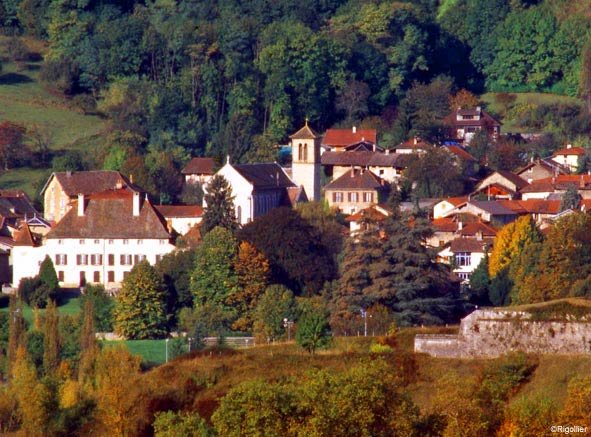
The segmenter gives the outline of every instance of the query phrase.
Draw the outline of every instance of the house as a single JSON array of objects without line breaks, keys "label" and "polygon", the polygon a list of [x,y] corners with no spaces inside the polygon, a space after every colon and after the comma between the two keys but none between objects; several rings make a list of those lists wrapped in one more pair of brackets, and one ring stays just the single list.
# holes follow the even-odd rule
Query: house
[{"label": "house", "polygon": [[427,152],[427,150],[434,147],[434,145],[418,137],[413,138],[401,143],[394,148],[395,153],[402,154],[422,154]]},{"label": "house", "polygon": [[[275,207],[293,205],[298,202],[307,201],[306,192],[294,183],[279,164],[275,163],[243,164],[231,164],[228,158],[226,164],[215,174],[225,177],[232,189],[237,222],[242,225],[250,222],[256,218],[265,214]],[[207,184],[203,189],[207,192]]]},{"label": "house", "polygon": [[479,106],[475,108],[459,108],[450,114],[444,119],[444,123],[448,126],[450,138],[462,141],[466,144],[470,142],[475,133],[483,129],[487,131],[490,136],[497,138],[500,133],[501,123]]},{"label": "house", "polygon": [[517,197],[520,190],[528,185],[528,182],[523,179],[519,176],[511,172],[503,170],[497,170],[487,177],[485,178],[477,185],[475,193],[481,193],[485,195],[487,199],[501,198],[502,199],[511,199]]},{"label": "house", "polygon": [[160,205],[155,207],[156,209],[165,220],[169,230],[173,230],[180,235],[185,235],[194,225],[201,223],[203,215],[203,208],[198,205]]},{"label": "house", "polygon": [[536,199],[529,199],[527,200],[504,200],[500,202],[503,206],[514,211],[519,215],[531,215],[534,221],[539,224],[548,219],[552,219],[558,215],[561,211],[562,200]]},{"label": "house", "polygon": [[530,183],[537,180],[544,179],[559,175],[570,174],[569,168],[550,159],[539,159],[533,160],[533,158],[529,164],[515,172],[520,177]]},{"label": "house", "polygon": [[404,156],[394,153],[374,151],[347,151],[345,152],[324,152],[321,157],[321,162],[326,174],[336,179],[353,169],[358,170],[369,170],[383,179],[389,182],[397,182],[401,176],[407,162]]},{"label": "house", "polygon": [[478,160],[474,156],[467,152],[465,148],[461,146],[451,144],[453,145],[446,145],[442,146],[446,150],[453,156],[455,164],[461,167],[464,175],[470,177],[474,176],[478,171]]},{"label": "house", "polygon": [[329,129],[326,131],[321,143],[323,150],[322,152],[327,151],[342,151],[347,147],[362,142],[366,141],[377,145],[377,130],[373,129],[358,129],[354,126],[350,129]]},{"label": "house", "polygon": [[146,260],[151,264],[158,262],[160,258],[175,249],[171,241],[171,235],[163,218],[143,194],[123,188],[95,193],[88,195],[80,194],[73,203],[72,207],[44,238],[34,237],[26,223],[17,233],[13,250],[13,284],[17,285],[22,278],[37,275],[42,259],[47,255],[53,260],[61,287],[78,287],[90,283],[102,284],[107,289],[118,289],[126,276],[139,261]]},{"label": "house", "polygon": [[490,250],[494,240],[491,238],[478,237],[468,237],[470,238],[461,237],[455,238],[449,245],[439,252],[438,257],[454,266],[453,271],[460,279],[467,282],[474,271]]},{"label": "house", "polygon": [[462,196],[458,197],[452,197],[443,199],[436,203],[433,207],[433,218],[436,219],[446,217],[449,212],[453,210],[460,205],[465,203],[469,200],[467,196]]},{"label": "house", "polygon": [[553,196],[561,197],[569,187],[575,188],[583,199],[591,199],[591,175],[585,174],[580,175],[559,175],[534,181],[520,190],[522,200],[537,199],[547,199]]},{"label": "house", "polygon": [[373,205],[348,216],[345,220],[350,224],[350,235],[353,236],[362,230],[367,230],[369,223],[374,223],[379,227],[380,225],[391,213],[384,205]]},{"label": "house", "polygon": [[465,216],[458,215],[458,216],[433,219],[431,224],[434,229],[434,233],[427,241],[427,245],[434,247],[443,247],[458,237],[467,238],[495,238],[497,231],[493,227],[477,219],[474,221],[464,222]]},{"label": "house", "polygon": [[133,191],[141,191],[126,178],[116,171],[87,171],[75,172],[67,171],[65,172],[56,172],[52,173],[41,191],[44,201],[44,218],[51,222],[59,222],[69,210],[72,202],[76,200],[79,194],[86,196],[99,192],[124,188]]},{"label": "house", "polygon": [[586,155],[586,150],[581,147],[574,147],[569,143],[565,148],[557,150],[553,154],[551,159],[557,163],[567,168],[572,172],[576,172],[578,168],[579,164],[579,160]]},{"label": "house", "polygon": [[506,207],[499,201],[481,201],[472,199],[459,205],[452,210],[445,213],[446,218],[452,215],[467,213],[477,217],[481,220],[492,224],[495,226],[502,226],[515,220],[519,215],[513,210]]},{"label": "house", "polygon": [[214,174],[216,165],[213,158],[201,157],[195,157],[190,160],[181,171],[184,178],[185,183],[198,183],[202,185],[208,182]]},{"label": "house", "polygon": [[358,170],[352,169],[324,187],[325,198],[328,203],[329,207],[336,207],[344,213],[351,214],[379,203],[383,201],[387,193],[387,185],[385,181],[370,171]]}]

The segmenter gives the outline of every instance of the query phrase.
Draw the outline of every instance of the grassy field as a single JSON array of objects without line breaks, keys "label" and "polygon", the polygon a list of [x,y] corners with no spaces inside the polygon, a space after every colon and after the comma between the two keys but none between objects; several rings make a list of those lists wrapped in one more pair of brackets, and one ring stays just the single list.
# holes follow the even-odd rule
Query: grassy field
[{"label": "grassy field", "polygon": [[[105,120],[97,116],[85,115],[73,107],[67,99],[48,90],[39,82],[39,76],[40,62],[29,62],[19,66],[10,62],[3,62],[3,67],[0,76],[0,121],[6,120],[20,124],[28,128],[35,126],[48,132],[51,140],[50,150],[58,153],[65,150],[72,149],[84,150],[88,145],[86,139],[95,136],[105,129]],[[35,182],[46,174],[47,170],[24,167],[0,172],[0,188],[19,188],[24,190],[33,198],[35,194]],[[43,52],[44,48],[39,42],[32,40],[25,40],[30,51]],[[0,37],[0,49],[5,38]]]},{"label": "grassy field", "polygon": [[[116,341],[104,341],[103,343],[106,347],[110,347],[122,345],[126,347],[131,353],[142,357],[143,362],[151,365],[164,363],[166,359],[166,341],[162,339],[163,340],[138,340]],[[169,341],[169,353],[171,353],[171,345]]]},{"label": "grassy field", "polygon": [[[65,315],[74,315],[81,312],[79,296],[74,294],[65,294],[61,299],[58,306],[58,313]],[[33,323],[34,317],[33,309],[29,306],[25,304],[23,307],[23,312],[25,320],[31,325]],[[2,295],[0,298],[0,312],[6,312],[9,310],[8,305],[8,296]],[[37,310],[42,314],[46,311],[44,309]]]},{"label": "grassy field", "polygon": [[[574,97],[544,93],[535,93],[511,93],[517,96],[514,104],[522,104],[543,105],[560,103],[564,103],[581,105],[582,101],[579,99]],[[496,114],[503,115],[504,109],[496,100],[495,97],[498,93],[486,93],[480,96],[480,100],[486,105],[487,109]],[[518,125],[517,127],[515,120],[505,118],[501,120],[503,124],[502,128],[502,132],[521,132],[522,130]]]}]

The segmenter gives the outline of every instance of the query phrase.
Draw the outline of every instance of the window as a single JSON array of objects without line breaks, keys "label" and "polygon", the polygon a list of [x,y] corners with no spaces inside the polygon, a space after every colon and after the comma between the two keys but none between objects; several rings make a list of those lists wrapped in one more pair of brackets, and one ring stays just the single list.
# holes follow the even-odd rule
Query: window
[{"label": "window", "polygon": [[115,278],[114,271],[108,271],[107,274],[108,282],[113,283],[111,282],[115,282]]},{"label": "window", "polygon": [[103,263],[102,254],[95,254],[91,255],[91,265],[102,265]]},{"label": "window", "polygon": [[465,272],[460,272],[456,274],[460,279],[465,280],[469,280],[471,275],[471,273]]},{"label": "window", "polygon": [[349,202],[358,202],[358,193],[354,192],[352,193],[348,193],[348,196]]},{"label": "window", "polygon": [[55,257],[55,265],[66,265],[67,263],[67,254],[56,254]]},{"label": "window", "polygon": [[96,245],[100,244],[100,240],[99,239],[95,239],[94,242],[94,244],[98,244]]},{"label": "window", "polygon": [[298,145],[298,160],[301,161],[302,161],[303,157],[303,147],[301,143],[299,144]]},{"label": "window", "polygon": [[131,265],[132,263],[132,255],[122,254],[120,256],[120,264],[123,265]]},{"label": "window", "polygon": [[142,239],[138,239],[137,242],[138,246],[139,245],[143,244],[143,240]]},{"label": "window", "polygon": [[109,254],[108,257],[108,265],[110,266],[114,266],[115,264],[115,255],[113,254]]},{"label": "window", "polygon": [[385,171],[386,170],[381,169],[379,170],[379,174],[380,176],[384,175]]},{"label": "window", "polygon": [[461,267],[470,266],[471,264],[471,253],[469,252],[459,252],[455,254],[455,259],[457,266]]},{"label": "window", "polygon": [[166,244],[167,240],[163,239],[162,238],[159,242],[161,246],[162,245]]},{"label": "window", "polygon": [[81,287],[86,285],[86,275],[84,271],[80,271],[79,278],[80,278],[79,283],[79,284]]},{"label": "window", "polygon": [[59,239],[58,242],[59,245],[62,245],[63,244],[63,240],[61,239]]},{"label": "window", "polygon": [[59,271],[57,272],[58,276],[58,280],[59,282],[63,282],[64,280],[64,271]]},{"label": "window", "polygon": [[308,151],[307,144],[304,144],[303,153],[303,161],[306,162],[307,162],[308,158]]},{"label": "window", "polygon": [[364,192],[363,195],[363,201],[367,203],[372,203],[373,201],[373,193],[371,192]]},{"label": "window", "polygon": [[134,261],[134,265],[139,263],[140,262],[145,260],[146,259],[146,255],[134,255],[133,259]]},{"label": "window", "polygon": [[240,223],[242,222],[242,209],[240,205],[238,206],[237,207],[236,219],[239,224]]},{"label": "window", "polygon": [[80,239],[79,242],[80,245],[84,245],[85,244],[85,240],[84,239]]},{"label": "window", "polygon": [[124,239],[123,242],[124,246],[125,245],[129,244],[129,240],[128,239]]},{"label": "window", "polygon": [[110,245],[114,243],[115,242],[111,239],[109,239],[108,241],[108,245],[109,243]]},{"label": "window", "polygon": [[100,271],[94,271],[93,276],[93,282],[95,283],[99,283],[100,281]]},{"label": "window", "polygon": [[334,193],[333,194],[333,201],[336,202],[343,202],[343,193],[341,192],[336,192]]},{"label": "window", "polygon": [[86,254],[78,254],[77,256],[76,254],[77,260],[77,265],[88,265],[88,255]]}]

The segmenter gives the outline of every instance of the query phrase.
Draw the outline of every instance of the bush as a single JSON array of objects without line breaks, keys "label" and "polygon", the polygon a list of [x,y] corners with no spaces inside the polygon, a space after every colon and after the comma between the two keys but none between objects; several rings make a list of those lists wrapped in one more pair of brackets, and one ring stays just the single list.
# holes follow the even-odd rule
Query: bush
[{"label": "bush", "polygon": [[21,279],[17,292],[20,298],[31,307],[44,308],[48,304],[48,299],[54,297],[54,290],[50,289],[47,285],[42,282],[38,276]]},{"label": "bush", "polygon": [[84,308],[87,300],[91,300],[93,304],[95,328],[97,332],[111,332],[113,329],[113,312],[115,304],[115,300],[107,295],[103,286],[101,285],[87,285],[80,300],[80,307]]},{"label": "bush", "polygon": [[77,109],[81,110],[83,114],[87,115],[96,113],[97,105],[95,98],[89,94],[78,94],[73,97],[71,101],[72,105]]},{"label": "bush", "polygon": [[79,68],[73,61],[67,58],[62,58],[54,60],[49,59],[44,62],[40,73],[40,79],[46,84],[64,94],[73,94],[79,84],[77,84],[79,77]]},{"label": "bush", "polygon": [[393,352],[393,349],[389,345],[377,343],[372,343],[370,347],[370,352],[373,354],[380,354],[389,353]]}]

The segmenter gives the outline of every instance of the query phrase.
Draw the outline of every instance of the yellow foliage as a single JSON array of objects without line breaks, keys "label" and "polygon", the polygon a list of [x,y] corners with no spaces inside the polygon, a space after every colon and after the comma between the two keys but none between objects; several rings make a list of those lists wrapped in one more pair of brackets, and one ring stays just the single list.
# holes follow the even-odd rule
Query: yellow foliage
[{"label": "yellow foliage", "polygon": [[80,400],[80,388],[78,382],[74,380],[69,379],[64,382],[60,388],[60,408],[70,408],[75,406]]},{"label": "yellow foliage", "polygon": [[497,233],[489,260],[489,274],[491,278],[495,277],[499,272],[510,265],[511,261],[518,256],[527,244],[537,239],[539,234],[530,216],[522,216],[514,222],[506,225]]}]

